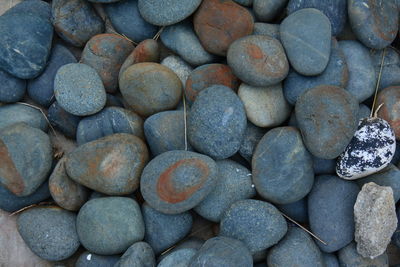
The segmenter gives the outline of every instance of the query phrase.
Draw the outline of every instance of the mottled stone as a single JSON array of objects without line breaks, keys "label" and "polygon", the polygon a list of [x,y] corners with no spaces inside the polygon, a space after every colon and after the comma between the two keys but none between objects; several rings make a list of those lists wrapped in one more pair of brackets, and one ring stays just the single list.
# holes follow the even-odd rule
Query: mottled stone
[{"label": "mottled stone", "polygon": [[119,261],[113,267],[154,267],[156,264],[155,256],[153,251],[151,247],[148,243],[144,242],[138,242],[130,246],[121,257]]},{"label": "mottled stone", "polygon": [[172,55],[165,57],[161,62],[161,64],[171,69],[180,79],[182,83],[182,85],[185,85],[188,78],[193,69],[190,65],[181,58],[177,56],[173,55]]},{"label": "mottled stone", "polygon": [[338,252],[338,257],[340,266],[353,267],[389,267],[389,259],[387,254],[385,253],[373,259],[362,257],[357,251],[355,242],[351,242],[350,244],[343,248]]},{"label": "mottled stone", "polygon": [[257,21],[265,22],[269,22],[271,21],[281,13],[286,6],[288,1],[289,0],[267,0],[269,1],[261,0],[253,0],[253,10],[257,19]]},{"label": "mottled stone", "polygon": [[244,158],[250,163],[253,155],[253,153],[258,143],[264,135],[266,132],[266,130],[262,128],[256,126],[250,122],[248,122],[247,125],[245,132],[244,137],[239,150],[240,155]]},{"label": "mottled stone", "polygon": [[15,77],[2,70],[0,70],[0,84],[2,85],[0,88],[0,102],[5,103],[13,103],[21,100],[25,94],[26,88],[26,81]]},{"label": "mottled stone", "polygon": [[112,267],[117,263],[120,258],[120,256],[119,255],[107,256],[99,255],[92,253],[88,251],[84,251],[78,258],[75,264],[75,267],[97,267],[101,266],[102,267]]},{"label": "mottled stone", "polygon": [[306,197],[294,202],[287,204],[280,204],[276,205],[279,210],[297,222],[302,223],[307,223],[308,221],[308,212],[307,201],[307,197]]},{"label": "mottled stone", "polygon": [[381,118],[388,122],[396,135],[396,139],[400,139],[400,86],[392,86],[384,89],[379,92],[377,99],[376,106],[382,105],[377,114]]},{"label": "mottled stone", "polygon": [[8,127],[16,123],[24,123],[32,127],[37,128],[43,131],[48,131],[48,125],[46,119],[39,109],[23,104],[10,104],[8,105],[0,106],[0,129]]},{"label": "mottled stone", "polygon": [[76,133],[81,117],[77,116],[74,115],[67,112],[59,105],[57,101],[56,101],[49,107],[47,117],[52,126],[63,133],[67,137],[75,139]]}]

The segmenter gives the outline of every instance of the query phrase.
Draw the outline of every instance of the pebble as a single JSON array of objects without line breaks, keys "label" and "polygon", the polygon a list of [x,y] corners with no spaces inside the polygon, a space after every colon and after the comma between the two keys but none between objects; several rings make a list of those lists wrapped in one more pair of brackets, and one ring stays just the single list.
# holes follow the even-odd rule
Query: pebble
[{"label": "pebble", "polygon": [[110,19],[112,25],[116,30],[117,32],[138,43],[143,41],[143,40],[152,38],[158,31],[158,27],[147,22],[143,18],[139,13],[138,2],[137,0],[123,0],[115,3],[108,4],[103,6],[108,18]]},{"label": "pebble", "polygon": [[98,113],[80,120],[77,130],[76,137],[78,145],[81,145],[113,134],[120,133],[132,134],[144,140],[143,125],[143,119],[137,114],[130,110],[118,107],[107,107]]},{"label": "pebble", "polygon": [[176,150],[166,152],[157,156],[147,164],[142,173],[140,184],[140,189],[143,197],[150,206],[160,212],[167,214],[178,214],[189,210],[198,204],[213,190],[217,180],[217,166],[214,160],[204,155],[193,152]]},{"label": "pebble", "polygon": [[267,35],[280,41],[280,24],[273,24],[258,22],[257,21],[254,25],[253,35]]},{"label": "pebble", "polygon": [[149,244],[145,242],[139,242],[135,243],[127,249],[125,253],[121,256],[120,260],[113,266],[115,267],[150,267],[154,267],[156,263],[154,252]]},{"label": "pebble", "polygon": [[127,56],[133,51],[134,47],[132,43],[124,37],[116,34],[111,34],[107,33],[94,36],[87,42],[81,56],[80,62],[88,65],[95,69],[101,78],[105,88],[108,93],[116,93],[118,86],[118,76],[121,66],[124,62]]},{"label": "pebble", "polygon": [[105,28],[104,22],[94,9],[91,4],[84,0],[52,0],[52,23],[58,35],[66,42],[71,45],[78,47],[82,47],[91,37],[104,32]]},{"label": "pebble", "polygon": [[98,266],[105,267],[113,267],[118,261],[120,257],[120,256],[116,255],[110,256],[97,255],[88,251],[84,251],[78,258],[75,264],[75,267],[100,267]]},{"label": "pebble", "polygon": [[25,197],[35,192],[46,179],[52,164],[52,148],[50,142],[49,136],[40,130],[29,126],[24,123],[17,123],[5,128],[0,131],[0,162],[3,162],[0,166],[0,185],[5,187],[14,194],[21,197]]},{"label": "pebble", "polygon": [[19,101],[24,97],[26,89],[26,81],[15,77],[2,70],[0,70],[0,84],[2,85],[0,88],[0,102],[5,103],[13,103]]},{"label": "pebble", "polygon": [[282,45],[278,40],[266,35],[251,35],[239,39],[232,43],[228,50],[227,59],[228,64],[232,69],[234,74],[241,80],[247,84],[259,87],[263,87],[277,84],[287,77],[289,69],[289,64]]},{"label": "pebble", "polygon": [[240,241],[229,237],[217,236],[207,240],[194,256],[188,266],[191,267],[214,266],[252,266],[253,262],[252,257],[247,247]]},{"label": "pebble", "polygon": [[400,103],[400,86],[391,86],[381,90],[378,94],[376,104],[377,107],[382,105],[377,114],[381,118],[388,122],[395,133],[396,139],[400,139],[400,112],[398,111],[398,107]]},{"label": "pebble", "polygon": [[358,39],[367,47],[375,49],[383,49],[392,43],[397,35],[399,25],[398,20],[399,12],[395,2],[393,1],[386,1],[364,0],[360,1],[356,0],[348,0],[348,14],[349,20],[352,30]]},{"label": "pebble", "polygon": [[122,197],[104,197],[90,200],[83,205],[79,212],[77,217],[76,226],[80,242],[89,251],[97,254],[106,255],[112,255],[125,252],[132,244],[141,240],[144,238],[145,228],[140,208],[136,201],[130,198]]},{"label": "pebble", "polygon": [[237,95],[230,88],[220,85],[214,85],[202,91],[197,97],[190,110],[187,123],[188,131],[188,138],[191,145],[197,150],[216,159],[222,159],[227,158],[235,154],[239,149],[244,136],[247,122],[244,105]]},{"label": "pebble", "polygon": [[71,52],[65,47],[59,44],[55,44],[52,49],[52,51],[46,67],[42,73],[37,78],[30,80],[27,85],[27,91],[31,99],[40,105],[46,107],[50,106],[54,100],[54,79],[59,68],[64,65],[77,62],[75,58]]},{"label": "pebble", "polygon": [[353,208],[360,190],[355,182],[343,180],[336,176],[330,175],[317,176],[312,190],[308,196],[308,206],[309,222],[311,231],[322,240],[328,244],[326,245],[319,242],[317,244],[323,252],[332,253],[348,245],[354,239],[354,228],[355,230]]},{"label": "pebble", "polygon": [[248,248],[252,254],[270,247],[278,243],[285,235],[287,231],[287,224],[284,218],[276,208],[267,202],[258,200],[248,199],[246,200],[240,200],[231,205],[229,209],[224,214],[221,220],[220,227],[220,235],[237,239],[242,241]]},{"label": "pebble", "polygon": [[225,211],[235,202],[239,200],[252,198],[256,195],[256,191],[252,185],[251,172],[245,167],[238,163],[231,160],[221,160],[216,162],[218,170],[218,179],[213,191],[200,203],[194,208],[194,211],[207,220],[215,222],[219,222],[223,216]]},{"label": "pebble", "polygon": [[192,215],[188,212],[184,212],[179,214],[165,214],[158,211],[149,206],[146,202],[142,206],[142,212],[146,231],[144,240],[151,246],[157,256],[158,255],[173,246],[178,242],[184,238],[190,232],[192,227],[193,221]]},{"label": "pebble", "polygon": [[130,134],[120,133],[107,136],[80,146],[70,153],[65,163],[67,174],[74,181],[89,188],[102,193],[110,195],[123,195],[133,193],[139,186],[139,181],[142,171],[148,160],[148,151],[146,146],[142,139]]},{"label": "pebble", "polygon": [[29,126],[35,128],[39,129],[43,131],[48,131],[48,125],[46,120],[43,114],[37,109],[27,105],[23,104],[7,104],[9,105],[0,106],[0,129],[6,128],[16,123],[24,123]]},{"label": "pebble", "polygon": [[236,39],[249,35],[253,32],[254,20],[250,12],[243,7],[230,0],[226,0],[222,1],[218,0],[203,0],[200,6],[194,15],[193,20],[195,31],[203,46],[208,52],[225,57],[229,47]]},{"label": "pebble", "polygon": [[207,64],[200,66],[196,68],[192,71],[187,79],[185,89],[185,95],[188,102],[192,104],[200,92],[205,89],[213,85],[222,85],[230,88],[236,92],[239,86],[240,82],[238,78],[233,74],[232,69],[228,65],[215,63],[217,64]]},{"label": "pebble", "polygon": [[280,83],[272,86],[262,87],[255,87],[242,83],[239,88],[238,93],[239,98],[241,99],[245,107],[247,118],[255,125],[259,127],[272,127],[280,125],[290,117],[291,107],[285,98],[282,90],[282,86]]},{"label": "pebble", "polygon": [[315,175],[330,174],[336,174],[336,159],[323,159],[313,156],[313,163],[314,173]]},{"label": "pebble", "polygon": [[257,21],[264,22],[269,22],[271,21],[279,15],[283,11],[287,4],[288,0],[271,0],[267,1],[263,0],[253,0],[253,10],[257,19]]},{"label": "pebble", "polygon": [[358,119],[359,117],[358,121],[360,121],[360,120],[370,116],[371,112],[370,108],[364,104],[360,104],[359,107],[359,112]]},{"label": "pebble", "polygon": [[160,38],[163,44],[181,57],[190,64],[194,66],[202,65],[213,62],[217,59],[215,56],[209,53],[204,49],[194,31],[192,23],[188,21],[185,21],[166,27],[161,34]]},{"label": "pebble", "polygon": [[133,110],[140,115],[146,117],[165,110],[173,109],[178,105],[182,92],[182,85],[178,76],[170,69],[160,64],[154,63],[138,63],[129,67],[122,75],[119,80],[119,84],[122,95],[124,99]]},{"label": "pebble", "polygon": [[277,207],[278,209],[291,218],[300,223],[307,223],[308,221],[308,212],[307,201],[307,197],[305,197],[297,201],[287,204],[278,204]]},{"label": "pebble", "polygon": [[193,257],[197,252],[197,250],[193,249],[180,249],[173,252],[172,252],[162,259],[157,266],[158,267],[177,267],[175,266],[182,267],[189,267],[190,262]]},{"label": "pebble", "polygon": [[325,253],[323,252],[322,254],[324,262],[326,267],[339,267],[339,263],[338,259],[336,255],[332,253]]},{"label": "pebble", "polygon": [[257,192],[264,198],[273,203],[282,204],[287,204],[298,201],[307,195],[310,191],[314,182],[313,163],[311,155],[304,146],[300,132],[295,127],[278,127],[268,131],[260,141],[257,146],[252,159],[253,179]]},{"label": "pebble", "polygon": [[398,207],[396,213],[397,213],[397,217],[398,223],[397,228],[395,232],[392,237],[392,243],[399,248],[400,248],[400,207]]},{"label": "pebble", "polygon": [[354,208],[355,230],[355,240],[357,244],[357,252],[364,257],[373,259],[383,254],[391,240],[391,238],[397,227],[397,220],[395,204],[393,197],[393,191],[390,187],[380,186],[372,182],[363,185],[361,190],[358,195]]},{"label": "pebble", "polygon": [[321,251],[315,243],[311,236],[310,236],[303,230],[297,227],[290,227],[287,233],[283,239],[275,246],[269,250],[267,257],[267,266],[286,266],[307,267],[311,266],[318,267],[325,267],[323,257]]},{"label": "pebble", "polygon": [[253,153],[258,143],[264,135],[266,133],[266,129],[261,128],[256,126],[250,122],[247,122],[247,126],[245,132],[244,137],[239,150],[239,154],[250,163],[252,159]]},{"label": "pebble", "polygon": [[295,109],[298,125],[302,135],[304,143],[310,153],[317,157],[325,159],[332,159],[338,157],[345,149],[350,142],[354,134],[357,129],[359,106],[357,101],[350,93],[343,89],[335,86],[322,85],[312,88],[300,96],[296,103]]},{"label": "pebble", "polygon": [[19,233],[28,246],[35,254],[44,259],[52,261],[58,261],[66,259],[73,255],[76,252],[80,245],[75,224],[76,220],[76,215],[73,213],[54,206],[52,207],[35,207],[24,211],[18,216],[17,223]]},{"label": "pebble", "polygon": [[253,4],[253,0],[235,0],[233,1],[243,6],[247,6],[247,7],[252,5]]},{"label": "pebble", "polygon": [[59,68],[54,81],[54,89],[55,97],[60,107],[69,113],[78,116],[87,116],[98,112],[105,106],[106,100],[106,93],[101,79],[95,69],[85,64],[77,63],[70,63]]},{"label": "pebble", "polygon": [[67,112],[59,105],[57,101],[56,101],[49,107],[47,117],[51,125],[56,129],[62,132],[67,137],[75,139],[78,126],[81,119],[81,117],[77,116],[74,115]]},{"label": "pebble", "polygon": [[385,253],[373,259],[362,257],[357,251],[355,242],[351,242],[350,244],[343,248],[338,252],[338,257],[340,266],[353,267],[369,267],[373,266],[380,267],[387,267],[389,266],[389,262],[388,255]]},{"label": "pebble", "polygon": [[280,35],[282,43],[291,66],[299,73],[306,76],[311,76],[321,74],[327,66],[331,49],[331,24],[328,18],[320,11],[314,8],[303,8],[291,14],[282,21],[280,28]]},{"label": "pebble", "polygon": [[180,57],[175,55],[171,55],[166,57],[161,61],[161,64],[171,69],[180,79],[182,83],[182,85],[185,85],[187,80],[193,69],[189,64]]}]

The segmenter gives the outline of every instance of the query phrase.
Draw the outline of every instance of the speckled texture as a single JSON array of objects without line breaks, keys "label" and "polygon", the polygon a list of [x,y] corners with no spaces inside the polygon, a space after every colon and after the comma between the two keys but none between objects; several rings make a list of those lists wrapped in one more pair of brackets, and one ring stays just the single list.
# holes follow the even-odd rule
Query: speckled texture
[{"label": "speckled texture", "polygon": [[308,221],[308,212],[307,201],[307,197],[305,197],[297,201],[287,204],[283,204],[277,205],[277,208],[286,215],[293,219],[294,220],[300,223],[307,223]]},{"label": "speckled texture", "polygon": [[18,123],[5,128],[0,131],[0,184],[16,195],[25,197],[35,192],[46,179],[52,164],[52,148],[50,142],[50,138],[45,133],[38,129],[30,127],[24,123]]},{"label": "speckled texture", "polygon": [[355,243],[351,241],[351,243],[342,249],[338,252],[338,257],[340,266],[351,267],[388,267],[389,265],[389,259],[387,254],[385,253],[382,255],[374,259],[366,258],[363,257],[357,252]]},{"label": "speckled texture", "polygon": [[183,248],[185,249],[180,249],[172,252],[166,256],[161,260],[157,266],[158,267],[189,267],[190,262],[193,257],[197,252],[197,250],[188,248]]},{"label": "speckled texture", "polygon": [[171,247],[184,238],[191,230],[193,222],[192,216],[189,212],[185,212],[178,214],[170,215],[172,214],[165,214],[158,211],[149,206],[146,202],[142,206],[142,212],[146,230],[145,236],[144,240],[153,248],[155,254],[158,255]]},{"label": "speckled texture", "polygon": [[324,262],[326,267],[339,267],[339,263],[338,259],[336,255],[332,253],[325,253],[323,252],[322,254]]},{"label": "speckled texture", "polygon": [[253,263],[251,255],[249,251],[246,247],[243,242],[236,239],[220,236],[208,239],[192,259],[189,265],[191,267],[198,267],[207,266],[214,267],[221,266],[219,267],[238,266],[252,266]]},{"label": "speckled texture", "polygon": [[319,10],[312,8],[306,8],[297,11],[291,14],[282,21],[280,28],[280,37],[289,61],[292,67],[299,73],[303,75],[309,76],[321,74],[325,69],[328,63],[331,47],[331,25],[329,19]]},{"label": "speckled texture", "polygon": [[143,169],[148,160],[148,151],[144,142],[139,138],[130,134],[120,133],[107,136],[80,146],[69,155],[65,165],[68,176],[75,181],[96,191],[111,195],[122,195],[134,192],[139,186],[139,180]]},{"label": "speckled texture", "polygon": [[181,98],[182,90],[182,84],[178,76],[170,69],[160,64],[154,63],[139,63],[131,66],[123,73],[119,80],[120,89],[123,97],[136,113],[143,116],[149,116],[158,112],[175,108]]},{"label": "speckled texture", "polygon": [[360,190],[355,182],[343,180],[336,176],[327,175],[317,177],[312,190],[308,196],[308,208],[310,228],[313,233],[329,245],[325,245],[319,242],[317,244],[323,252],[331,253],[344,247],[352,241],[354,237],[354,228],[355,230],[353,209],[357,196]]},{"label": "speckled texture", "polygon": [[27,85],[27,91],[31,99],[40,105],[47,107],[55,100],[54,95],[54,79],[57,72],[60,67],[67,64],[77,62],[73,54],[65,47],[59,44],[55,44],[52,49],[52,51],[46,67],[42,73],[36,78],[29,81]]},{"label": "speckled texture", "polygon": [[46,120],[43,114],[39,110],[29,106],[22,104],[11,104],[5,105],[0,107],[0,129],[5,128],[13,124],[22,122],[32,127],[37,128],[43,131],[48,131],[48,125]]},{"label": "speckled texture", "polygon": [[217,166],[214,160],[204,155],[188,151],[168,151],[156,157],[147,164],[143,171],[141,178],[140,187],[143,197],[151,207],[163,213],[170,214],[178,214],[191,209],[203,200],[213,189],[217,180]]},{"label": "speckled texture", "polygon": [[122,108],[118,107],[107,107],[100,112],[91,116],[83,118],[79,123],[76,134],[77,136],[76,138],[78,145],[81,145],[88,142],[93,141],[106,136],[118,133],[125,133],[134,135],[144,140],[143,126],[143,122],[142,118],[135,113],[127,109]]},{"label": "speckled texture", "polygon": [[144,224],[139,205],[133,199],[124,197],[104,197],[90,200],[81,208],[77,217],[76,225],[79,238],[83,246],[88,250],[96,254],[107,255],[119,254],[125,251],[134,243],[143,239],[145,230]]},{"label": "speckled texture", "polygon": [[61,107],[68,112],[74,115],[81,116],[87,116],[98,112],[105,106],[106,100],[106,93],[101,79],[94,68],[84,64],[78,63],[72,63],[63,66],[59,69],[55,77],[54,84],[54,89],[55,97]]},{"label": "speckled texture", "polygon": [[164,29],[160,36],[161,41],[165,46],[173,51],[181,57],[190,64],[196,66],[201,65],[212,62],[216,60],[215,56],[209,53],[204,49],[194,31],[192,23],[188,21],[185,21],[180,23],[169,26]]},{"label": "speckled texture", "polygon": [[244,137],[239,150],[240,155],[244,158],[250,163],[256,146],[266,132],[266,129],[261,128],[256,126],[250,122],[248,122],[247,125],[245,132]]},{"label": "speckled texture", "polygon": [[296,103],[295,109],[298,126],[302,134],[304,143],[311,154],[317,157],[325,159],[333,159],[340,155],[345,149],[350,142],[357,128],[359,107],[357,100],[348,92],[341,88],[333,86],[323,85],[312,88],[300,96]]},{"label": "speckled texture", "polygon": [[218,175],[218,179],[213,191],[199,204],[194,209],[199,215],[208,220],[215,222],[219,222],[221,219],[225,211],[235,202],[239,200],[251,198],[255,196],[256,192],[252,183],[250,170],[243,166],[231,160],[223,160],[217,161]]},{"label": "speckled texture", "polygon": [[237,40],[229,47],[227,58],[228,65],[232,68],[234,74],[241,80],[249,85],[262,87],[276,84],[282,81],[287,76],[289,69],[289,64],[282,46],[278,40],[266,35],[250,35]]},{"label": "speckled texture", "polygon": [[156,264],[155,256],[153,251],[151,247],[148,243],[144,242],[138,242],[136,243],[135,243],[127,249],[125,253],[122,255],[120,260],[113,266],[116,267],[154,267]]},{"label": "speckled texture", "polygon": [[194,148],[200,152],[208,155],[216,159],[222,159],[227,158],[235,154],[239,149],[243,138],[247,123],[244,105],[237,95],[229,88],[221,85],[214,85],[202,91],[195,100],[188,115],[188,137],[189,141]]},{"label": "speckled texture", "polygon": [[307,267],[311,266],[316,267],[325,267],[325,266],[321,252],[310,235],[303,230],[297,227],[290,227],[287,233],[283,239],[275,246],[269,250],[267,257],[267,262],[268,266],[286,266]]},{"label": "speckled texture", "polygon": [[5,103],[13,103],[21,100],[23,97],[25,93],[26,89],[26,81],[15,77],[2,70],[0,70],[0,84],[2,85],[0,88],[0,102]]},{"label": "speckled texture", "polygon": [[56,100],[49,108],[48,110],[47,117],[52,126],[56,129],[62,132],[67,137],[75,139],[76,133],[81,117],[77,116],[76,116],[67,112],[61,107],[60,106]]},{"label": "speckled texture", "polygon": [[295,127],[278,127],[269,131],[259,142],[253,155],[252,163],[253,175],[253,182],[258,193],[264,198],[274,203],[281,204],[287,204],[298,201],[307,195],[311,189],[314,181],[313,163],[311,155],[304,146],[300,132]]},{"label": "speckled texture", "polygon": [[387,121],[390,125],[396,135],[396,139],[400,139],[400,86],[392,86],[384,89],[379,92],[377,99],[376,106],[382,105],[377,114],[381,118]]},{"label": "speckled texture", "polygon": [[271,24],[259,22],[256,22],[254,25],[253,35],[268,35],[280,41],[280,24]]},{"label": "speckled texture", "polygon": [[269,1],[261,0],[253,0],[253,11],[257,20],[257,21],[264,22],[269,22],[271,21],[281,13],[286,6],[288,1],[289,0],[267,0]]},{"label": "speckled texture", "polygon": [[119,255],[110,256],[106,256],[94,254],[88,251],[84,251],[78,258],[75,264],[75,267],[100,267],[98,266],[105,267],[114,267],[114,266],[118,261],[120,257]]},{"label": "speckled texture", "polygon": [[182,83],[182,85],[185,85],[188,78],[193,69],[188,63],[184,61],[181,57],[173,55],[172,55],[165,57],[161,62],[161,64],[171,69],[180,79]]},{"label": "speckled texture", "polygon": [[240,200],[231,205],[229,209],[225,213],[221,220],[220,227],[220,235],[237,239],[243,241],[250,251],[253,254],[259,251],[270,247],[278,243],[283,238],[287,231],[287,224],[284,218],[276,208],[267,202],[258,200],[248,199],[246,200]]},{"label": "speckled texture", "polygon": [[36,207],[24,211],[17,217],[17,225],[19,233],[29,247],[35,254],[44,259],[52,261],[57,261],[67,259],[75,253],[80,245],[75,225],[76,219],[76,215],[73,213],[57,207]]}]

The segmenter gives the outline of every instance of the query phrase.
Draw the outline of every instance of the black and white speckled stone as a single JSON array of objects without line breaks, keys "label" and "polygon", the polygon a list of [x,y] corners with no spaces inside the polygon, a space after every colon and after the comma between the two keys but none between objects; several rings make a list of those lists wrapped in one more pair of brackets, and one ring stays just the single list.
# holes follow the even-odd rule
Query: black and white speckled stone
[{"label": "black and white speckled stone", "polygon": [[391,161],[395,153],[396,145],[394,131],[386,121],[380,118],[373,117],[371,118],[365,118],[359,121],[358,129],[347,147],[338,159],[336,169],[338,176],[345,179],[350,180],[361,178],[381,170],[387,166]]}]

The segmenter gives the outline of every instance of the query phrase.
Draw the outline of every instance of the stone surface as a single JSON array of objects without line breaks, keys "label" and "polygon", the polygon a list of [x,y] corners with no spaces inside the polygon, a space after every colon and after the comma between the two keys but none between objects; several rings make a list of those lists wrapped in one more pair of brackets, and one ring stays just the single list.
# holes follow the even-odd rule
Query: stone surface
[{"label": "stone surface", "polygon": [[269,22],[271,21],[281,13],[282,13],[283,9],[286,7],[288,0],[272,0],[268,1],[262,0],[253,0],[253,11],[257,20],[258,21],[265,22]]},{"label": "stone surface", "polygon": [[168,214],[178,214],[186,211],[194,207],[202,201],[213,189],[217,180],[217,167],[215,161],[204,155],[193,152],[185,151],[168,151],[156,157],[147,164],[143,171],[141,178],[140,187],[143,197],[150,206],[158,211]]},{"label": "stone surface", "polygon": [[78,126],[81,119],[81,117],[77,116],[74,115],[67,112],[59,105],[57,101],[55,101],[49,108],[48,110],[47,117],[52,126],[63,133],[67,137],[75,139]]},{"label": "stone surface", "polygon": [[139,138],[130,134],[121,133],[107,136],[97,140],[84,144],[73,151],[68,157],[65,163],[67,174],[74,181],[101,193],[112,195],[124,195],[134,192],[139,186],[139,180],[143,169],[148,160],[148,151],[144,142]]},{"label": "stone surface", "polygon": [[161,62],[161,64],[171,69],[180,79],[182,83],[182,85],[185,85],[188,78],[193,69],[190,65],[181,58],[177,56],[173,55],[172,55],[165,57]]},{"label": "stone surface", "polygon": [[377,114],[381,118],[388,122],[396,135],[396,139],[400,139],[400,86],[392,86],[384,89],[379,92],[377,98],[376,107],[382,105]]},{"label": "stone surface", "polygon": [[322,253],[323,259],[326,267],[339,267],[339,263],[338,259],[336,255],[332,253]]},{"label": "stone surface", "polygon": [[251,35],[239,39],[233,42],[229,48],[227,55],[227,60],[228,64],[232,69],[234,74],[245,83],[254,86],[262,87],[277,84],[287,77],[289,69],[289,64],[282,45],[278,40],[266,35]]},{"label": "stone surface", "polygon": [[243,140],[240,147],[239,152],[240,155],[244,158],[250,163],[253,155],[253,153],[258,143],[259,142],[266,132],[266,130],[262,128],[256,126],[250,122],[248,122],[247,125]]},{"label": "stone surface", "polygon": [[117,255],[111,256],[106,256],[94,254],[88,251],[85,251],[80,255],[75,264],[75,267],[100,267],[98,266],[105,267],[112,267],[117,263],[121,256]]},{"label": "stone surface", "polygon": [[156,263],[155,256],[153,251],[150,245],[145,242],[139,242],[135,243],[127,249],[125,253],[121,256],[120,260],[113,266],[116,267],[154,267]]},{"label": "stone surface", "polygon": [[280,24],[270,24],[266,23],[256,22],[254,25],[253,35],[268,35],[280,41]]},{"label": "stone surface", "polygon": [[10,104],[8,105],[0,106],[0,129],[8,127],[16,123],[25,123],[31,127],[39,129],[43,131],[47,131],[48,127],[47,121],[42,113],[37,109],[27,105],[23,104]]},{"label": "stone surface", "polygon": [[387,267],[389,266],[389,262],[388,255],[385,253],[373,259],[362,257],[357,251],[355,242],[351,242],[350,244],[343,248],[338,252],[338,257],[340,266],[357,267],[369,267],[373,266],[380,267]]},{"label": "stone surface", "polygon": [[336,172],[336,159],[323,159],[313,156],[313,166],[315,175],[328,174],[335,174]]},{"label": "stone surface", "polygon": [[5,103],[13,103],[21,100],[23,97],[25,93],[26,89],[26,81],[22,79],[17,78],[2,70],[0,70],[0,84],[2,85],[0,89],[0,102]]},{"label": "stone surface", "polygon": [[308,214],[307,197],[305,197],[297,201],[287,204],[278,204],[277,207],[280,211],[294,220],[300,223],[307,223],[308,221]]},{"label": "stone surface", "polygon": [[397,219],[395,207],[395,203],[393,197],[393,190],[389,187],[380,186],[372,182],[363,185],[362,189],[358,195],[354,208],[355,230],[355,240],[357,243],[357,252],[364,257],[374,258],[383,254],[391,240],[391,238],[397,227]]},{"label": "stone surface", "polygon": [[185,249],[180,249],[172,252],[167,255],[161,260],[157,266],[158,267],[171,267],[175,266],[180,267],[188,267],[192,258],[197,252],[197,250],[188,248],[183,248]]},{"label": "stone surface", "polygon": [[134,243],[143,239],[145,230],[144,224],[139,205],[133,199],[124,197],[104,197],[90,200],[81,208],[77,217],[76,225],[79,238],[83,246],[88,250],[96,254],[107,255],[119,254],[125,251]]}]

